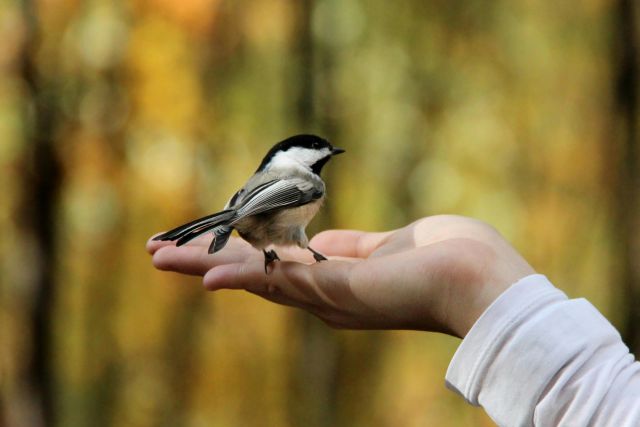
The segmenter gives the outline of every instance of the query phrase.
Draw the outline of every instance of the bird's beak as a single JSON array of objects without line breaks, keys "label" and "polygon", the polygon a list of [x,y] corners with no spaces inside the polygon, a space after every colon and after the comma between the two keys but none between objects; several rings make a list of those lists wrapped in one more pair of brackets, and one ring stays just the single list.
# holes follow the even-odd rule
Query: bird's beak
[{"label": "bird's beak", "polygon": [[331,153],[333,155],[337,155],[345,152],[345,150],[340,148],[334,147],[333,146]]}]

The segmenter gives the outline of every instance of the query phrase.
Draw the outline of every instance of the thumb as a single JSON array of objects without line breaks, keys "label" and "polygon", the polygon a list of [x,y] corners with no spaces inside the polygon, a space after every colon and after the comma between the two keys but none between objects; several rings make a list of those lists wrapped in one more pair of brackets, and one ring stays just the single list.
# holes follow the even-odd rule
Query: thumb
[{"label": "thumb", "polygon": [[330,256],[336,256],[356,258],[366,258],[383,243],[394,232],[367,232],[355,230],[326,230],[314,236],[310,243],[315,249]]}]

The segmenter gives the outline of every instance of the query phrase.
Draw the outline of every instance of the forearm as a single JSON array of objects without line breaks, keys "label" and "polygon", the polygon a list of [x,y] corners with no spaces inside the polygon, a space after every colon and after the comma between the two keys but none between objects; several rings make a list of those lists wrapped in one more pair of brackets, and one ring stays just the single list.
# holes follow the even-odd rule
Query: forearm
[{"label": "forearm", "polygon": [[471,329],[455,355],[447,373],[447,385],[464,396],[470,403],[483,406],[490,416],[500,425],[561,425],[569,422],[573,425],[640,425],[640,367],[621,340],[619,334],[599,312],[585,300],[570,300],[540,275],[532,275],[523,279],[509,289],[492,304]]}]

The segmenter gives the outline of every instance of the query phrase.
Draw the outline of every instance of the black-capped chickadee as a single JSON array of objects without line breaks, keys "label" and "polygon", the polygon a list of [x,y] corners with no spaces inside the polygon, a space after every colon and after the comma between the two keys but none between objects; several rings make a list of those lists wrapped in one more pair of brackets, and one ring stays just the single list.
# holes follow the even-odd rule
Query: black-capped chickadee
[{"label": "black-capped chickadee", "polygon": [[327,260],[324,256],[308,246],[308,239],[305,233],[305,228],[320,208],[325,196],[325,185],[320,176],[321,170],[331,157],[344,152],[343,149],[333,147],[329,142],[315,135],[296,135],[282,141],[271,148],[252,177],[247,182],[227,203],[223,210],[185,224],[155,237],[154,240],[175,241],[177,246],[183,245],[203,233],[212,232],[214,237],[207,252],[215,253],[225,246],[233,230],[237,230],[240,236],[256,248],[264,252],[266,273],[270,264],[279,258],[274,250],[266,251],[270,244],[287,246],[294,245],[311,250],[316,261]]}]

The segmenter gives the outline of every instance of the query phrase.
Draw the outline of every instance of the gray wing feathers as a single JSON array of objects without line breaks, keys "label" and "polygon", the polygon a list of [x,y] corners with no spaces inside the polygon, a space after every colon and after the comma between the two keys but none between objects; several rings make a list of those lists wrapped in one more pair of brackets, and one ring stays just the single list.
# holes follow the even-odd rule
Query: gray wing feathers
[{"label": "gray wing feathers", "polygon": [[237,209],[238,217],[234,222],[244,217],[254,215],[281,208],[300,206],[320,197],[322,195],[322,191],[314,186],[311,182],[300,179],[289,179],[266,183],[259,191],[250,193]]}]

